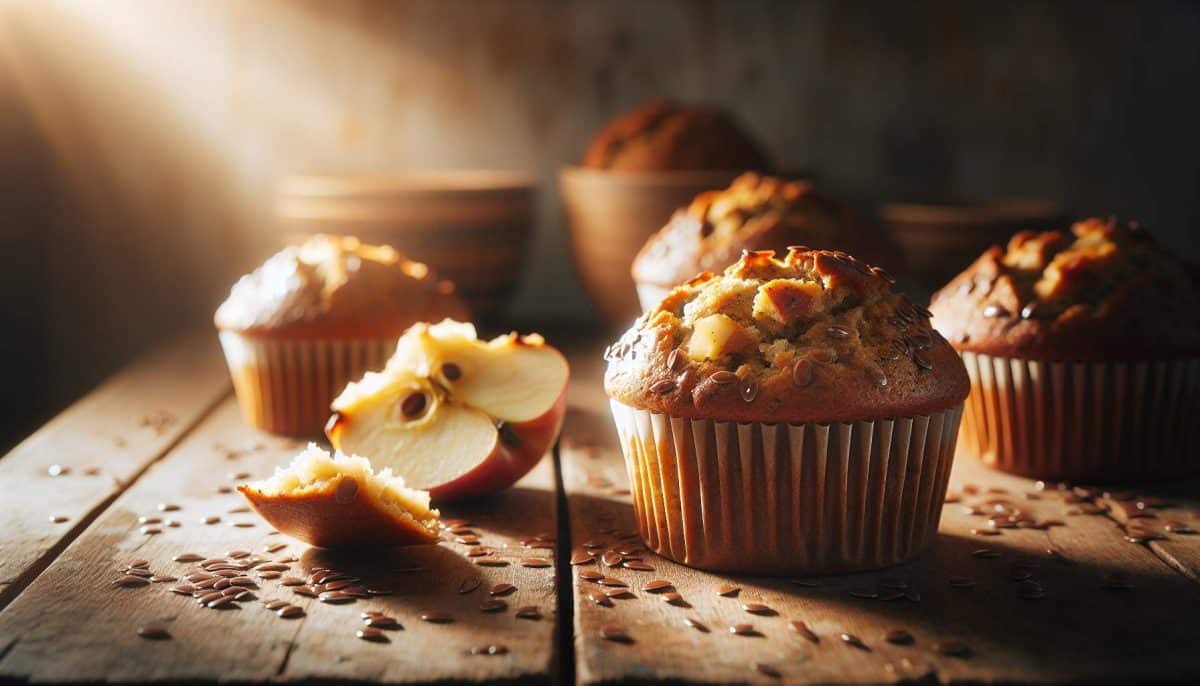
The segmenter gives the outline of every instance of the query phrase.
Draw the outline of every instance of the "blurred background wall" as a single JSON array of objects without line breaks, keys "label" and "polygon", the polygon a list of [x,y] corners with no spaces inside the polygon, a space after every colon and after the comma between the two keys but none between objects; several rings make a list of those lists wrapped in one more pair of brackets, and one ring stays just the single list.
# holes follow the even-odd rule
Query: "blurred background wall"
[{"label": "blurred background wall", "polygon": [[0,277],[0,360],[6,407],[0,422],[2,448],[151,344],[181,330],[204,327],[233,280],[280,246],[270,227],[273,185],[282,174],[480,167],[530,170],[542,180],[537,244],[514,313],[524,321],[588,317],[590,310],[571,274],[554,174],[561,164],[577,161],[589,136],[611,117],[654,95],[713,101],[733,109],[785,168],[807,169],[867,212],[882,200],[1030,196],[1056,200],[1072,212],[1141,218],[1179,252],[1196,256],[1200,218],[1200,4],[1181,2],[833,2],[542,1],[0,0],[0,245],[6,261]]}]

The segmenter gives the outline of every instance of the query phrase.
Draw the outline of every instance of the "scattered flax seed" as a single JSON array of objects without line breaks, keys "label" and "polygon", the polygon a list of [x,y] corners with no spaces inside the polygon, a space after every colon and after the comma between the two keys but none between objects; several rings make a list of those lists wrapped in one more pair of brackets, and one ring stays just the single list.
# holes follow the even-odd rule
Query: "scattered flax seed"
[{"label": "scattered flax seed", "polygon": [[980,559],[993,559],[1001,557],[1001,552],[986,548],[981,548],[972,551],[971,556]]},{"label": "scattered flax seed", "polygon": [[140,532],[145,535],[154,535],[162,533],[162,529],[158,527],[152,526],[143,526],[140,528]]},{"label": "scattered flax seed", "polygon": [[671,589],[673,586],[672,582],[662,579],[658,579],[656,580],[648,581],[641,586],[642,591],[654,593]]},{"label": "scattered flax seed", "polygon": [[604,575],[598,572],[590,570],[587,570],[580,572],[580,578],[586,581],[596,582],[605,577]]},{"label": "scattered flax seed", "polygon": [[469,578],[463,580],[460,584],[457,591],[460,594],[468,594],[479,588],[482,582],[479,578]]},{"label": "scattered flax seed", "polygon": [[740,592],[741,588],[738,586],[725,584],[720,586],[716,589],[716,593],[721,596],[728,597],[736,597]]},{"label": "scattered flax seed", "polygon": [[355,635],[362,640],[373,642],[387,642],[390,640],[380,629],[372,627],[365,627],[360,629],[356,630]]},{"label": "scattered flax seed", "polygon": [[159,575],[155,574],[148,578],[151,583],[156,583],[173,582],[178,580],[177,577],[168,575]]},{"label": "scattered flax seed", "polygon": [[516,586],[508,583],[497,583],[489,590],[489,594],[493,596],[503,596],[508,595],[517,590]]},{"label": "scattered flax seed", "polygon": [[633,639],[630,637],[625,628],[619,625],[605,625],[600,630],[600,637],[606,640],[619,643],[632,643]]},{"label": "scattered flax seed", "polygon": [[970,530],[970,534],[981,536],[996,536],[1001,534],[1002,532],[998,530],[994,529],[984,529],[974,528]]},{"label": "scattered flax seed", "polygon": [[703,633],[710,633],[708,626],[694,618],[688,617],[683,620],[684,625],[697,630]]},{"label": "scattered flax seed", "polygon": [[532,557],[534,558],[526,558],[521,561],[521,566],[528,568],[547,568],[551,566],[551,562],[544,558]]},{"label": "scattered flax seed", "polygon": [[913,636],[906,630],[902,628],[892,628],[887,631],[884,637],[887,642],[899,645],[907,645],[913,643]]},{"label": "scattered flax seed", "polygon": [[453,622],[453,617],[447,613],[431,610],[423,610],[418,615],[421,620],[432,623],[448,623]]},{"label": "scattered flax seed", "polygon": [[671,591],[664,593],[660,596],[662,601],[672,605],[684,606],[687,604],[683,599],[682,595],[674,591]]},{"label": "scattered flax seed", "polygon": [[176,511],[180,509],[179,505],[171,503],[160,503],[157,505],[157,509],[162,512]]},{"label": "scattered flax seed", "polygon": [[578,551],[573,553],[570,559],[570,564],[575,566],[589,564],[594,561],[594,556],[592,553],[585,551]]},{"label": "scattered flax seed", "polygon": [[252,528],[256,524],[252,522],[240,521],[238,522],[232,522],[231,525],[236,528]]},{"label": "scattered flax seed", "polygon": [[480,566],[499,567],[508,566],[509,562],[501,559],[489,556],[483,556],[474,559],[475,564]]},{"label": "scattered flax seed", "polygon": [[607,550],[601,556],[601,560],[605,566],[611,567],[615,567],[621,564],[624,559],[621,554],[614,550]]},{"label": "scattered flax seed", "polygon": [[752,663],[752,668],[763,675],[774,679],[778,679],[782,677],[782,673],[776,668],[768,664],[759,662]]},{"label": "scattered flax seed", "polygon": [[603,592],[608,598],[625,598],[634,597],[632,593],[626,588],[606,588]]},{"label": "scattered flax seed", "polygon": [[766,615],[771,615],[775,614],[775,611],[767,605],[760,603],[744,603],[742,606],[743,610],[751,614]]},{"label": "scattered flax seed", "polygon": [[791,620],[789,623],[789,628],[811,642],[815,643],[819,642],[819,638],[807,625],[804,621],[798,620]]},{"label": "scattered flax seed", "polygon": [[759,636],[761,634],[755,630],[752,624],[744,623],[740,623],[734,625],[729,628],[730,633],[741,636]]},{"label": "scattered flax seed", "polygon": [[628,587],[627,583],[619,579],[612,577],[603,577],[596,582],[603,586],[614,587]]},{"label": "scattered flax seed", "polygon": [[69,520],[69,518],[65,516],[61,515],[52,515],[49,517],[49,521],[56,524],[65,522]]},{"label": "scattered flax seed", "polygon": [[853,634],[845,632],[839,634],[840,640],[847,645],[864,650],[869,650],[869,648],[862,642],[860,638]]},{"label": "scattered flax seed", "polygon": [[142,638],[150,640],[165,640],[171,637],[166,628],[159,625],[147,625],[137,629],[137,635]]},{"label": "scattered flax seed", "polygon": [[601,591],[592,591],[587,594],[588,597],[594,604],[605,607],[612,607],[613,605],[611,599]]},{"label": "scattered flax seed", "polygon": [[479,607],[482,612],[487,613],[494,613],[503,611],[508,607],[507,602],[502,599],[494,598],[482,602]]},{"label": "scattered flax seed", "polygon": [[276,610],[276,614],[280,617],[286,619],[298,618],[304,615],[305,613],[304,609],[300,606],[288,604]]},{"label": "scattered flax seed", "polygon": [[140,576],[130,575],[126,575],[119,578],[113,582],[113,585],[118,587],[129,588],[144,586],[150,584],[149,580]]},{"label": "scattered flax seed", "polygon": [[282,550],[288,547],[288,543],[273,543],[267,545],[263,548],[266,553],[273,554]]},{"label": "scattered flax seed", "polygon": [[624,560],[623,566],[627,569],[638,571],[654,571],[654,567],[640,560]]},{"label": "scattered flax seed", "polygon": [[221,522],[221,517],[214,515],[210,515],[204,517],[200,520],[202,524],[209,525],[215,524]]},{"label": "scattered flax seed", "polygon": [[531,606],[524,606],[517,609],[514,615],[516,618],[521,619],[537,620],[541,619],[541,614],[538,607],[530,605]]}]

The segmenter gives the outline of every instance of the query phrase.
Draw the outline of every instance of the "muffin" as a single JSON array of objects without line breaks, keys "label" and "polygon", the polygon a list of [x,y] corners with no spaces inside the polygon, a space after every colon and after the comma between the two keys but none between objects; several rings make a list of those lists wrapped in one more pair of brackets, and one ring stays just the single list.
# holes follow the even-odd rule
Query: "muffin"
[{"label": "muffin", "polygon": [[764,170],[769,167],[768,161],[754,141],[743,131],[730,114],[716,107],[665,100],[652,100],[612,121],[593,138],[585,152],[583,167],[619,171],[652,172],[674,170]]},{"label": "muffin", "polygon": [[801,244],[828,247],[853,239],[850,214],[845,207],[820,194],[808,183],[746,173],[736,178],[728,188],[700,193],[687,207],[677,210],[668,223],[645,243],[633,262],[631,271],[643,309],[650,310],[674,287],[705,271],[718,272],[736,261],[744,250],[776,250],[782,253],[789,246]]},{"label": "muffin", "polygon": [[963,444],[987,465],[1017,474],[1044,478],[1106,480],[1164,477],[1200,471],[1200,426],[1193,418],[1200,396],[1200,294],[1190,270],[1136,224],[1091,218],[1073,225],[1070,232],[1018,232],[1004,249],[994,245],[932,298],[936,325],[962,355],[973,384],[964,419]]},{"label": "muffin", "polygon": [[393,352],[399,335],[415,322],[467,317],[467,309],[455,295],[453,283],[438,280],[424,264],[408,260],[390,247],[364,244],[354,237],[317,235],[299,245],[286,248],[236,283],[214,317],[244,419],[248,424],[274,433],[297,436],[319,436],[330,413],[329,405],[348,382],[362,376],[367,371],[381,367]]},{"label": "muffin", "polygon": [[629,472],[635,510],[647,547],[689,566],[719,571],[770,574],[849,572],[892,565],[913,557],[933,540],[936,533],[968,381],[960,358],[928,322],[928,312],[893,290],[886,274],[842,252],[795,248],[779,260],[771,250],[748,253],[718,276],[706,273],[675,289],[608,349],[605,384]]}]

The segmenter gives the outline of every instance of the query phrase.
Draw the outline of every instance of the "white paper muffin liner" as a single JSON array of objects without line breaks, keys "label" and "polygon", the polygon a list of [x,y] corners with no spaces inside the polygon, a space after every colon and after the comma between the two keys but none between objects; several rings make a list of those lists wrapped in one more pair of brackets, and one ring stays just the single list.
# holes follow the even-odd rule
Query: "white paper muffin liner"
[{"label": "white paper muffin liner", "polygon": [[635,513],[645,545],[661,555],[690,566],[717,571],[779,575],[847,572],[886,567],[912,558],[935,539],[950,472],[962,405],[933,415],[848,423],[781,425],[682,419],[636,409],[612,400],[611,406],[628,469]]},{"label": "white paper muffin liner", "polygon": [[330,415],[330,404],[349,382],[358,380],[365,372],[382,368],[396,348],[397,337],[338,340],[287,340],[256,338],[229,331],[221,331],[220,338],[244,420],[247,424],[276,434],[307,437],[320,436]]},{"label": "white paper muffin liner", "polygon": [[1031,477],[1100,481],[1159,478],[1200,472],[1200,359],[1129,362],[1047,362],[963,352],[962,356],[972,384],[963,422],[962,448],[993,468]]}]

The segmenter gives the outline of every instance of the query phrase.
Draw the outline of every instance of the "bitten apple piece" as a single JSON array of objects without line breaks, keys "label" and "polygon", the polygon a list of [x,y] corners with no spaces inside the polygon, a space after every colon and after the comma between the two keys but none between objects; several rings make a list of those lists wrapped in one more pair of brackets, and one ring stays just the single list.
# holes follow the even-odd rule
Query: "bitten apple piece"
[{"label": "bitten apple piece", "polygon": [[565,358],[539,336],[511,334],[480,342],[472,325],[448,320],[437,324],[416,324],[401,337],[396,352],[381,372],[367,374],[361,381],[349,384],[332,405],[334,414],[325,430],[335,448],[369,457],[375,465],[389,467],[413,486],[429,490],[434,502],[480,496],[508,487],[533,468],[557,438],[565,412],[565,397],[569,370]]},{"label": "bitten apple piece", "polygon": [[387,467],[375,473],[367,459],[355,455],[331,454],[314,444],[310,444],[287,467],[278,467],[273,476],[263,481],[239,485],[238,489],[260,515],[279,531],[315,546],[331,548],[389,545],[398,546],[431,543],[438,541],[438,511],[430,508],[429,493],[406,487],[404,478],[396,476]]}]

